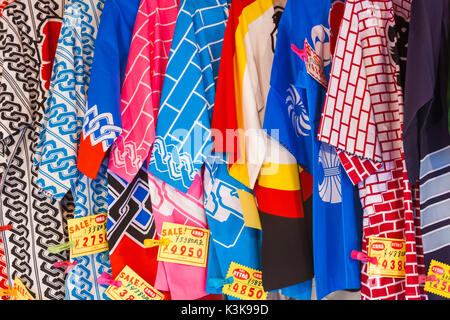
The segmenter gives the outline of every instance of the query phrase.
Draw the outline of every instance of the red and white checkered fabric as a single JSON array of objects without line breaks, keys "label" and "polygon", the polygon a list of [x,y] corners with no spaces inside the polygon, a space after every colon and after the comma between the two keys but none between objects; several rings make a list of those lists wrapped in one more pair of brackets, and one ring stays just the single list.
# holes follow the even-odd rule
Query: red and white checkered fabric
[{"label": "red and white checkered fabric", "polygon": [[[363,252],[367,253],[368,236],[406,239],[406,279],[401,279],[382,277],[368,277],[366,264],[362,264],[361,291],[362,299],[424,299],[423,289],[418,283],[418,259],[424,259],[416,242],[416,233],[420,234],[414,215],[411,188],[409,184],[405,164],[402,138],[403,104],[402,89],[397,83],[398,66],[391,55],[395,53],[395,43],[389,40],[388,32],[393,30],[396,14],[409,22],[411,0],[347,0],[334,55],[332,68],[318,136],[319,140],[337,147],[340,158],[346,171],[354,184],[358,184],[359,192],[364,212],[363,227]],[[416,211],[417,221],[420,212]]]}]

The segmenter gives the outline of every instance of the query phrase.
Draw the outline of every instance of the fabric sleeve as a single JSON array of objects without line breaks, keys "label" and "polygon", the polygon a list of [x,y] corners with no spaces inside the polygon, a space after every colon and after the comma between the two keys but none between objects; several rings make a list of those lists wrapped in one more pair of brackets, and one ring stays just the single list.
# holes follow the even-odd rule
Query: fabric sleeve
[{"label": "fabric sleeve", "polygon": [[143,2],[137,17],[134,34],[130,49],[127,71],[122,91],[121,107],[123,126],[123,131],[114,144],[111,153],[111,160],[109,169],[129,182],[131,182],[149,155],[155,136],[155,123],[159,107],[161,91],[176,19],[178,8],[175,0],[171,3],[167,2],[166,7],[160,7],[156,10],[155,3],[148,1]]},{"label": "fabric sleeve", "polygon": [[[202,37],[202,33],[194,22],[194,16],[182,8],[179,13],[175,29],[173,41],[165,76],[157,125],[155,141],[153,147],[149,169],[150,173],[186,194],[212,148],[212,142],[208,110],[215,102],[209,98],[214,95],[208,94],[210,90],[215,90],[214,77],[212,73],[211,61],[205,61],[208,57],[208,43]],[[207,33],[207,27],[200,29]]]},{"label": "fabric sleeve", "polygon": [[[238,152],[238,144],[236,138],[228,141],[227,132],[231,130],[234,132],[238,129],[236,109],[235,92],[235,69],[233,68],[236,50],[234,38],[236,29],[235,19],[235,10],[236,6],[232,5],[230,9],[229,17],[225,32],[217,84],[216,96],[211,125],[212,130],[216,130],[218,136],[214,141],[214,151],[227,153],[232,157],[228,160],[233,163],[237,160]],[[222,139],[216,139],[220,137]]]},{"label": "fabric sleeve", "polygon": [[[294,133],[293,120],[288,116],[295,111],[291,110],[289,104],[294,107],[299,100],[298,94],[299,88],[295,86],[298,71],[302,64],[297,63],[296,59],[300,60],[291,49],[291,40],[289,36],[289,27],[286,22],[287,19],[281,20],[278,30],[276,50],[272,67],[270,89],[268,95],[263,128],[268,134],[286,148],[296,159],[298,163],[304,165],[304,161],[298,157],[305,154],[304,158],[307,158],[307,150],[298,142],[296,134]],[[285,11],[289,12],[289,3]]]},{"label": "fabric sleeve", "polygon": [[[67,24],[67,20],[65,20],[56,52],[48,99],[46,105],[45,114],[34,163],[38,168],[38,175],[37,184],[44,193],[56,199],[62,199],[69,189],[73,187],[78,175],[78,171],[76,167],[76,154],[80,129],[82,120],[77,117],[78,102],[76,97],[84,96],[83,92],[79,92],[80,86],[76,84],[80,76],[80,69],[76,67],[75,51],[81,50],[80,43],[76,43],[76,38],[73,31],[73,27]],[[67,10],[65,14],[71,14]]]},{"label": "fabric sleeve", "polygon": [[347,3],[341,24],[328,85],[327,95],[324,106],[318,135],[318,139],[339,149],[339,156],[352,182],[356,184],[378,170],[381,166],[382,158],[380,144],[378,140],[374,112],[371,105],[377,101],[371,101],[369,86],[366,73],[365,60],[362,48],[360,26],[358,15],[354,13],[355,3]]},{"label": "fabric sleeve", "polygon": [[[151,59],[152,43],[156,40],[152,37],[151,28],[155,28],[155,12],[151,15],[146,16],[143,12],[139,11],[136,22],[133,38],[131,43],[128,64],[121,96],[121,117],[123,124],[123,131],[113,145],[111,152],[110,170],[114,172],[130,183],[141,167],[149,152],[154,135],[155,118],[153,112],[153,106],[155,97],[152,93],[151,69],[154,65]],[[141,7],[141,11],[146,9]],[[159,49],[156,43],[156,49]]]},{"label": "fabric sleeve", "polygon": [[121,95],[121,88],[125,73],[132,33],[139,3],[133,0],[125,6],[119,7],[115,0],[110,0],[105,3],[97,36],[87,102],[87,109],[84,119],[79,154],[78,169],[91,179],[95,179],[105,154],[122,131],[122,125],[120,107]]}]

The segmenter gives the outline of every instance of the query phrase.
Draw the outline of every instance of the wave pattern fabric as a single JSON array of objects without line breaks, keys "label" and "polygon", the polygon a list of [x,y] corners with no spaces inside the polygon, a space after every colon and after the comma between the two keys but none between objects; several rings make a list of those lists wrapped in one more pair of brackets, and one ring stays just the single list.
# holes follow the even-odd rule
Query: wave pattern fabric
[{"label": "wave pattern fabric", "polygon": [[344,8],[344,1],[317,1],[313,7],[306,1],[287,2],[278,30],[277,42],[271,78],[271,87],[266,108],[264,127],[269,133],[278,128],[280,143],[284,146],[295,156],[297,161],[313,178],[312,218],[313,222],[314,274],[317,299],[322,299],[332,292],[345,289],[360,289],[360,264],[350,257],[352,250],[360,251],[360,236],[357,223],[361,223],[362,210],[358,196],[342,165],[335,148],[316,139],[326,88],[309,74],[305,62],[293,51],[292,46],[305,50],[304,46],[305,40],[321,60],[326,76],[330,72],[333,37],[337,37],[340,18]]},{"label": "wave pattern fabric", "polygon": [[15,276],[19,277],[36,299],[45,300],[64,300],[65,292],[64,270],[54,268],[53,263],[62,260],[67,260],[67,253],[53,254],[47,251],[47,247],[67,241],[64,223],[66,217],[55,199],[51,199],[40,193],[36,183],[37,171],[33,164],[33,160],[44,114],[44,108],[48,93],[50,78],[57,40],[60,32],[65,1],[59,0],[38,1],[34,0],[18,0],[4,7],[0,21],[0,59],[1,63],[0,120],[0,152],[4,160],[0,164],[2,171],[0,186],[0,225],[11,224],[14,229],[1,233],[5,255],[0,260],[5,261],[8,285],[12,287]]},{"label": "wave pattern fabric", "polygon": [[407,33],[411,2],[405,0],[375,1],[347,0],[337,43],[324,107],[318,135],[319,140],[338,148],[339,157],[352,182],[358,184],[360,199],[364,210],[362,251],[367,253],[368,236],[402,239],[406,241],[406,259],[405,263],[406,279],[379,277],[368,277],[367,272],[367,264],[362,264],[361,285],[362,299],[420,299],[425,298],[422,285],[418,284],[418,275],[425,273],[418,220],[420,213],[413,205],[413,197],[406,170],[402,138],[403,105],[402,78],[406,56]]}]

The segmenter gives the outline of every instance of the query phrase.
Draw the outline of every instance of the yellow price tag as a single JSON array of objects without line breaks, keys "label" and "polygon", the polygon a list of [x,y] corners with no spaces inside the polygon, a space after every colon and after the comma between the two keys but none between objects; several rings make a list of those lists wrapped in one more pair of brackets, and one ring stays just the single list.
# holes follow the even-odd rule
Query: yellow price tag
[{"label": "yellow price tag", "polygon": [[367,270],[368,276],[376,276],[398,278],[405,278],[405,247],[406,249],[405,241],[400,239],[394,239],[373,237],[369,237],[368,252],[368,257],[373,257],[377,259],[377,264],[368,263],[368,268]]},{"label": "yellow price tag", "polygon": [[436,280],[430,281],[425,282],[425,291],[447,298],[450,298],[450,266],[441,262],[434,260],[432,260],[429,267],[428,276],[434,275]]},{"label": "yellow price tag", "polygon": [[159,247],[157,260],[162,261],[188,265],[194,266],[205,267],[207,263],[209,240],[210,233],[209,230],[195,227],[172,223],[164,222],[162,226],[161,239],[169,239],[171,243]]},{"label": "yellow price tag", "polygon": [[21,280],[16,276],[14,281],[13,288],[13,289],[17,290],[17,296],[11,296],[11,299],[9,300],[35,300]]},{"label": "yellow price tag", "polygon": [[233,277],[234,281],[233,283],[224,285],[222,291],[223,294],[229,295],[242,300],[267,300],[267,292],[264,291],[262,284],[262,274],[260,271],[241,265],[234,262],[231,262],[226,278]]},{"label": "yellow price tag", "polygon": [[85,217],[70,219],[68,220],[69,240],[75,242],[75,246],[70,249],[70,254],[72,258],[88,255],[101,252],[108,250],[108,244],[106,234],[107,214],[99,214]]},{"label": "yellow price tag", "polygon": [[115,281],[122,281],[122,286],[118,288],[115,286],[109,286],[105,293],[107,296],[113,300],[164,300],[164,295],[149,284],[137,274],[129,267],[125,266],[124,268],[116,278]]}]

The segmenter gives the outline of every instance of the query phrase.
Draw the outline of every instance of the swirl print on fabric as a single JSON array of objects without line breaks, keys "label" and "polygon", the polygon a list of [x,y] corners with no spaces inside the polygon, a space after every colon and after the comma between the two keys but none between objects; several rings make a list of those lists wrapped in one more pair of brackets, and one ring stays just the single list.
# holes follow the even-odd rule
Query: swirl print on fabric
[{"label": "swirl print on fabric", "polygon": [[64,299],[64,270],[53,268],[53,263],[67,259],[66,253],[52,254],[47,251],[47,247],[67,241],[64,231],[64,216],[56,201],[41,194],[36,184],[37,172],[32,163],[43,117],[44,105],[48,94],[46,85],[50,80],[48,69],[52,67],[57,39],[60,32],[65,1],[61,0],[38,1],[34,0],[17,0],[4,8],[0,20],[0,60],[2,64],[0,100],[0,148],[5,159],[0,186],[0,225],[12,224],[13,229],[0,235],[4,243],[6,267],[10,287],[17,275],[36,299],[48,299],[57,300]]},{"label": "swirl print on fabric", "polygon": [[287,90],[288,94],[286,98],[286,103],[288,106],[288,110],[289,116],[292,122],[293,127],[296,129],[295,132],[297,136],[310,136],[311,126],[309,123],[309,116],[297,90],[294,85],[290,85],[290,86]]}]

